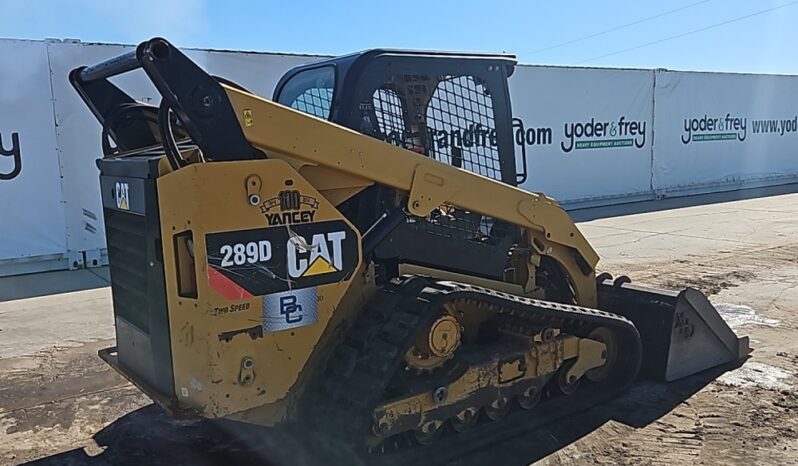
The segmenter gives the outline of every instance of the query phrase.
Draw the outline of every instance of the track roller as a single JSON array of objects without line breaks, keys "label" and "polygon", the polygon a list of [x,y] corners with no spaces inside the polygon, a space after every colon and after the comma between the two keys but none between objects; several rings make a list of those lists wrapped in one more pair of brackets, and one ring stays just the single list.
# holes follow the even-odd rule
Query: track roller
[{"label": "track roller", "polygon": [[517,399],[518,403],[523,409],[528,410],[532,409],[538,404],[542,397],[542,391],[536,386],[531,386],[522,393],[518,395]]},{"label": "track roller", "polygon": [[462,411],[452,418],[451,421],[452,428],[457,432],[461,433],[469,430],[475,426],[479,419],[479,411],[475,408],[467,408]]},{"label": "track roller", "polygon": [[511,406],[507,397],[501,396],[494,401],[489,405],[485,406],[485,413],[490,420],[496,421],[501,419],[509,413]]},{"label": "track roller", "polygon": [[440,435],[443,429],[442,430],[443,423],[440,421],[434,420],[436,421],[430,421],[424,424],[419,428],[414,431],[414,436],[420,445],[426,445],[434,443]]}]

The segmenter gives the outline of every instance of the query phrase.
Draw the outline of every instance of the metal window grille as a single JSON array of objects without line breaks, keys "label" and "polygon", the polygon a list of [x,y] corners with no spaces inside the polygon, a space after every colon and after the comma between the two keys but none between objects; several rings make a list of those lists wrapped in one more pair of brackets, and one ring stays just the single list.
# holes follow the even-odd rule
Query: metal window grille
[{"label": "metal window grille", "polygon": [[431,156],[436,159],[465,169],[496,180],[502,180],[500,161],[497,144],[492,99],[486,85],[477,82],[472,76],[460,76],[446,79],[439,82],[427,106],[426,117],[428,132],[433,140],[429,145]]},{"label": "metal window grille", "polygon": [[[372,103],[379,133],[375,136],[385,141],[426,155],[442,162],[459,167],[496,180],[502,180],[502,175],[496,137],[492,98],[486,86],[470,76],[446,76],[398,75],[387,81],[374,92]],[[428,233],[444,237],[486,242],[505,233],[504,225],[488,217],[446,205],[438,207],[422,224]]]},{"label": "metal window grille", "polygon": [[386,141],[392,142],[391,134],[396,134],[401,138],[405,131],[405,127],[402,102],[398,94],[393,89],[376,89],[374,99],[374,109],[379,129]]},{"label": "metal window grille", "polygon": [[329,88],[309,88],[294,99],[290,106],[295,109],[315,116],[324,119],[328,119],[330,111],[333,93],[333,89]]},{"label": "metal window grille", "polygon": [[145,217],[109,209],[104,209],[107,242],[110,258],[110,268],[114,278],[112,285],[114,308],[117,314],[123,317],[143,331],[149,333],[149,294],[152,290],[147,277],[148,268],[146,254],[146,228]]}]

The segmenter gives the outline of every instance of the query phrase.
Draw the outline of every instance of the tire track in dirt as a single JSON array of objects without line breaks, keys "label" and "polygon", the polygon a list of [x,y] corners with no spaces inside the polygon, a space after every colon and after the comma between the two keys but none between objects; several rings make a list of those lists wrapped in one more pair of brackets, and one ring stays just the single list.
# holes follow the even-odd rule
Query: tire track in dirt
[{"label": "tire track in dirt", "polygon": [[[605,264],[602,270],[618,275],[629,275],[634,282],[674,289],[679,289],[689,286],[710,295],[718,294],[720,291],[753,281],[762,281],[761,272],[772,272],[781,268],[795,268],[798,264],[798,244],[791,243],[785,245],[762,247],[745,247],[730,251],[722,251],[706,255],[689,255],[684,258],[654,263],[628,262],[612,262]],[[767,281],[778,281],[771,279],[763,279]]]},{"label": "tire track in dirt", "polygon": [[688,402],[684,402],[665,418],[658,420],[647,430],[639,430],[634,432],[627,441],[623,441],[622,445],[626,444],[625,453],[631,464],[674,465],[675,464],[693,464],[700,456],[704,447],[703,427],[697,413]]}]

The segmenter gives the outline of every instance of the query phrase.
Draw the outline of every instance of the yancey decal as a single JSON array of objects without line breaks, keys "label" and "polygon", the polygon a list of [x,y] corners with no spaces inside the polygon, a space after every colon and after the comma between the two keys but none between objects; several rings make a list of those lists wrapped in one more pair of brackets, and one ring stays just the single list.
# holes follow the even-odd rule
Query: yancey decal
[{"label": "yancey decal", "polygon": [[337,282],[348,278],[358,265],[359,247],[356,234],[344,221],[299,224],[288,227],[277,227],[207,234],[206,239],[209,285],[229,299],[238,299]]},{"label": "yancey decal", "polygon": [[310,325],[318,321],[318,302],[317,291],[315,287],[300,289],[265,295],[262,302],[263,326],[264,333],[268,333]]},{"label": "yancey decal", "polygon": [[284,190],[279,193],[278,196],[268,199],[261,204],[261,211],[266,219],[269,226],[284,225],[313,222],[319,203],[314,197],[301,194],[298,190]]}]

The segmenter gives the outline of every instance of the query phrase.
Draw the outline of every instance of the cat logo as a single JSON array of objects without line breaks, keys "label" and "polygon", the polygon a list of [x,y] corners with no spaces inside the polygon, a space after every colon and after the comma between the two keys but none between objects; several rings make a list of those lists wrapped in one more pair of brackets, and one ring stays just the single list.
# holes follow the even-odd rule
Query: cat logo
[{"label": "cat logo", "polygon": [[123,210],[130,210],[129,203],[129,187],[128,183],[124,182],[117,182],[115,185],[114,196],[117,208]]},{"label": "cat logo", "polygon": [[304,236],[294,234],[288,239],[287,246],[288,273],[290,277],[295,279],[331,273],[339,272],[344,269],[343,262],[342,244],[346,237],[346,231],[334,231],[325,233],[313,234],[309,242]]},{"label": "cat logo", "polygon": [[[303,195],[297,190],[283,190],[276,196],[266,200],[261,206],[261,211],[265,217],[269,226],[285,225],[303,223],[312,223],[319,205],[317,199],[311,196]],[[278,206],[280,212],[273,212]]]},{"label": "cat logo", "polygon": [[[225,297],[260,296],[303,289],[342,282],[349,279],[360,264],[358,233],[344,220],[327,221],[232,231],[208,233],[205,239],[209,285]],[[291,319],[297,315],[298,308],[291,307],[289,302],[284,310]],[[309,310],[299,300],[298,305]],[[283,315],[278,313],[272,317],[278,318]]]}]

